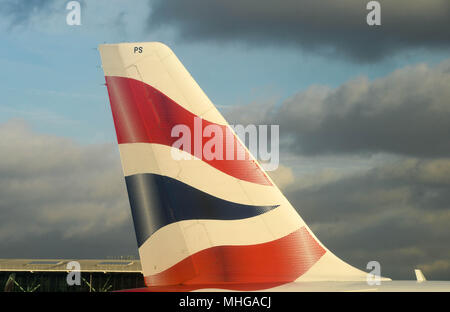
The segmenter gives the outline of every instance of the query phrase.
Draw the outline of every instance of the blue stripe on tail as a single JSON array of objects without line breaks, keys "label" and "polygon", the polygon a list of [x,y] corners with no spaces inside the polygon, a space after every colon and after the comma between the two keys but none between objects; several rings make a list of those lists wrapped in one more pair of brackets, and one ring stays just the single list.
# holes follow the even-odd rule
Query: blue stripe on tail
[{"label": "blue stripe on tail", "polygon": [[138,245],[139,247],[155,232],[159,229],[169,224],[183,220],[200,219],[233,220],[248,218],[262,214],[279,206],[255,206],[236,203],[228,201],[215,197],[172,178],[155,174],[137,174],[125,177],[132,213]]}]

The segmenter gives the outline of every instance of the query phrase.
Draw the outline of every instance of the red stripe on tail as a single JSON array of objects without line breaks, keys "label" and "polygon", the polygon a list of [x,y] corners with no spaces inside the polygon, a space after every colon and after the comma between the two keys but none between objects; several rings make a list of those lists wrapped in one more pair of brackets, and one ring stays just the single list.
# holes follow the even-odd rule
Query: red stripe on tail
[{"label": "red stripe on tail", "polygon": [[188,287],[210,287],[232,289],[240,289],[249,285],[274,286],[294,281],[310,269],[326,252],[311,235],[306,228],[302,228],[282,238],[269,242],[255,245],[239,246],[219,246],[206,249],[191,255],[170,268],[157,274],[145,277],[146,286],[165,286],[181,284]]},{"label": "red stripe on tail", "polygon": [[[191,131],[191,147],[189,152],[224,173],[245,181],[266,185],[272,185],[265,174],[250,157],[246,150],[244,160],[237,160],[237,151],[241,144],[232,133],[232,142],[226,142],[226,133],[230,131],[227,126],[215,124],[201,118],[202,128],[201,134],[208,125],[214,125],[220,128],[223,134],[223,160],[207,160],[199,155],[194,154],[195,150],[194,143],[194,121],[197,116],[188,111],[153,87],[142,82],[130,78],[107,76],[106,79],[116,131],[119,144],[124,143],[155,143],[170,146],[179,139],[171,136],[172,128],[177,125],[186,125]],[[232,160],[225,159],[227,149],[234,148],[234,156]],[[206,143],[202,142],[201,151]],[[201,140],[207,142],[210,138]]]}]

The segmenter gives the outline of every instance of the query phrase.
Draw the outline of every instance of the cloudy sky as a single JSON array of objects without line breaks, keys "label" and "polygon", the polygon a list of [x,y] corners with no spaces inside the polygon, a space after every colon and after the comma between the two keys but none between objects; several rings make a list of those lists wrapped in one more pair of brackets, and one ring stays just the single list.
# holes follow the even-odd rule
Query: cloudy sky
[{"label": "cloudy sky", "polygon": [[380,261],[383,275],[398,279],[414,279],[413,268],[420,267],[429,279],[450,279],[450,2],[446,0],[409,0],[381,1],[382,26],[370,28],[366,23],[366,2],[357,0],[290,0],[194,1],[156,0],[150,1],[82,0],[81,26],[67,26],[65,7],[68,1],[56,0],[13,1],[0,0],[0,80],[0,258],[52,258],[56,257],[97,258],[138,254],[103,75],[96,46],[100,43],[131,41],[162,41],[171,47],[211,99],[232,124],[280,124],[280,168],[271,174],[293,204],[325,245],[343,259],[362,269],[372,260]]}]

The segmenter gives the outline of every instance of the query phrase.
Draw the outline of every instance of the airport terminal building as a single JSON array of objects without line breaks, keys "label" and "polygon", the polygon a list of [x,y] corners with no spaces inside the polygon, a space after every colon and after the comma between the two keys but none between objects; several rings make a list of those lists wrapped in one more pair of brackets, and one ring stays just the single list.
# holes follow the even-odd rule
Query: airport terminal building
[{"label": "airport terminal building", "polygon": [[[0,259],[0,291],[27,292],[93,292],[112,291],[136,288],[145,287],[140,261],[138,260],[91,260],[69,259]],[[67,282],[67,277],[70,272],[67,268],[67,264],[73,261],[77,261],[80,265],[80,285],[69,286]]]}]

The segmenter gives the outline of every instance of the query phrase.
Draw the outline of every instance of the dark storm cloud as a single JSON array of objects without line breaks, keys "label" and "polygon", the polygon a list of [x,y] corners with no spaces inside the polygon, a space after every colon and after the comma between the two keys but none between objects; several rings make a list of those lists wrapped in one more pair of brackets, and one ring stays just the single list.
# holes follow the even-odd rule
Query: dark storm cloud
[{"label": "dark storm cloud", "polygon": [[0,257],[101,257],[135,253],[137,249],[125,187],[117,147],[113,145],[79,145],[71,140],[34,133],[23,121],[10,121],[0,125]]},{"label": "dark storm cloud", "polygon": [[[284,166],[278,177],[285,189],[287,197],[316,234],[328,248],[348,262],[362,269],[372,260],[380,261],[384,275],[396,279],[414,279],[413,269],[422,268],[429,279],[450,279],[450,230],[450,88],[450,60],[432,67],[421,64],[397,70],[385,77],[370,81],[365,78],[359,78],[335,88],[313,86],[278,105],[274,103],[256,103],[227,111],[228,120],[233,123],[250,124],[280,124],[281,148],[297,155],[296,165],[304,163],[304,170],[295,173],[295,179]],[[371,170],[359,168],[351,173],[345,168],[339,168],[339,159],[367,158],[367,154],[377,154],[382,160]],[[323,157],[337,160],[329,166],[338,170],[300,174],[308,171],[308,164],[317,159],[318,165]]]},{"label": "dark storm cloud", "polygon": [[298,188],[295,180],[287,190],[286,195],[315,233],[329,249],[352,264],[364,270],[367,263],[372,260],[379,261],[382,266],[383,274],[395,279],[414,279],[413,268],[422,267],[426,276],[431,279],[450,279],[450,249],[448,245],[450,234],[448,227],[450,223],[450,159],[426,160],[406,158],[395,162],[379,166],[366,172],[341,178],[332,182],[317,183],[313,186]]},{"label": "dark storm cloud", "polygon": [[423,64],[407,67],[396,71],[385,77],[370,81],[366,78],[359,78],[348,82],[334,89],[318,86],[314,86],[298,93],[277,107],[273,105],[240,107],[228,112],[230,122],[274,124],[280,124],[280,135],[285,142],[285,148],[302,155],[337,154],[389,153],[422,157],[446,157],[450,155],[450,59],[434,67]]},{"label": "dark storm cloud", "polygon": [[231,1],[225,0],[212,1],[204,0],[183,1],[167,0],[151,1],[152,9],[148,21],[149,27],[165,26],[174,27],[181,39],[189,40],[236,41],[259,45],[295,45],[311,51],[334,52],[348,56],[357,61],[369,62],[378,60],[390,54],[406,48],[448,48],[450,44],[450,2],[446,0],[380,0],[382,12],[382,27],[369,27],[366,22],[367,11],[366,6],[369,1],[351,0],[321,0],[290,0],[286,1],[256,0]]}]

